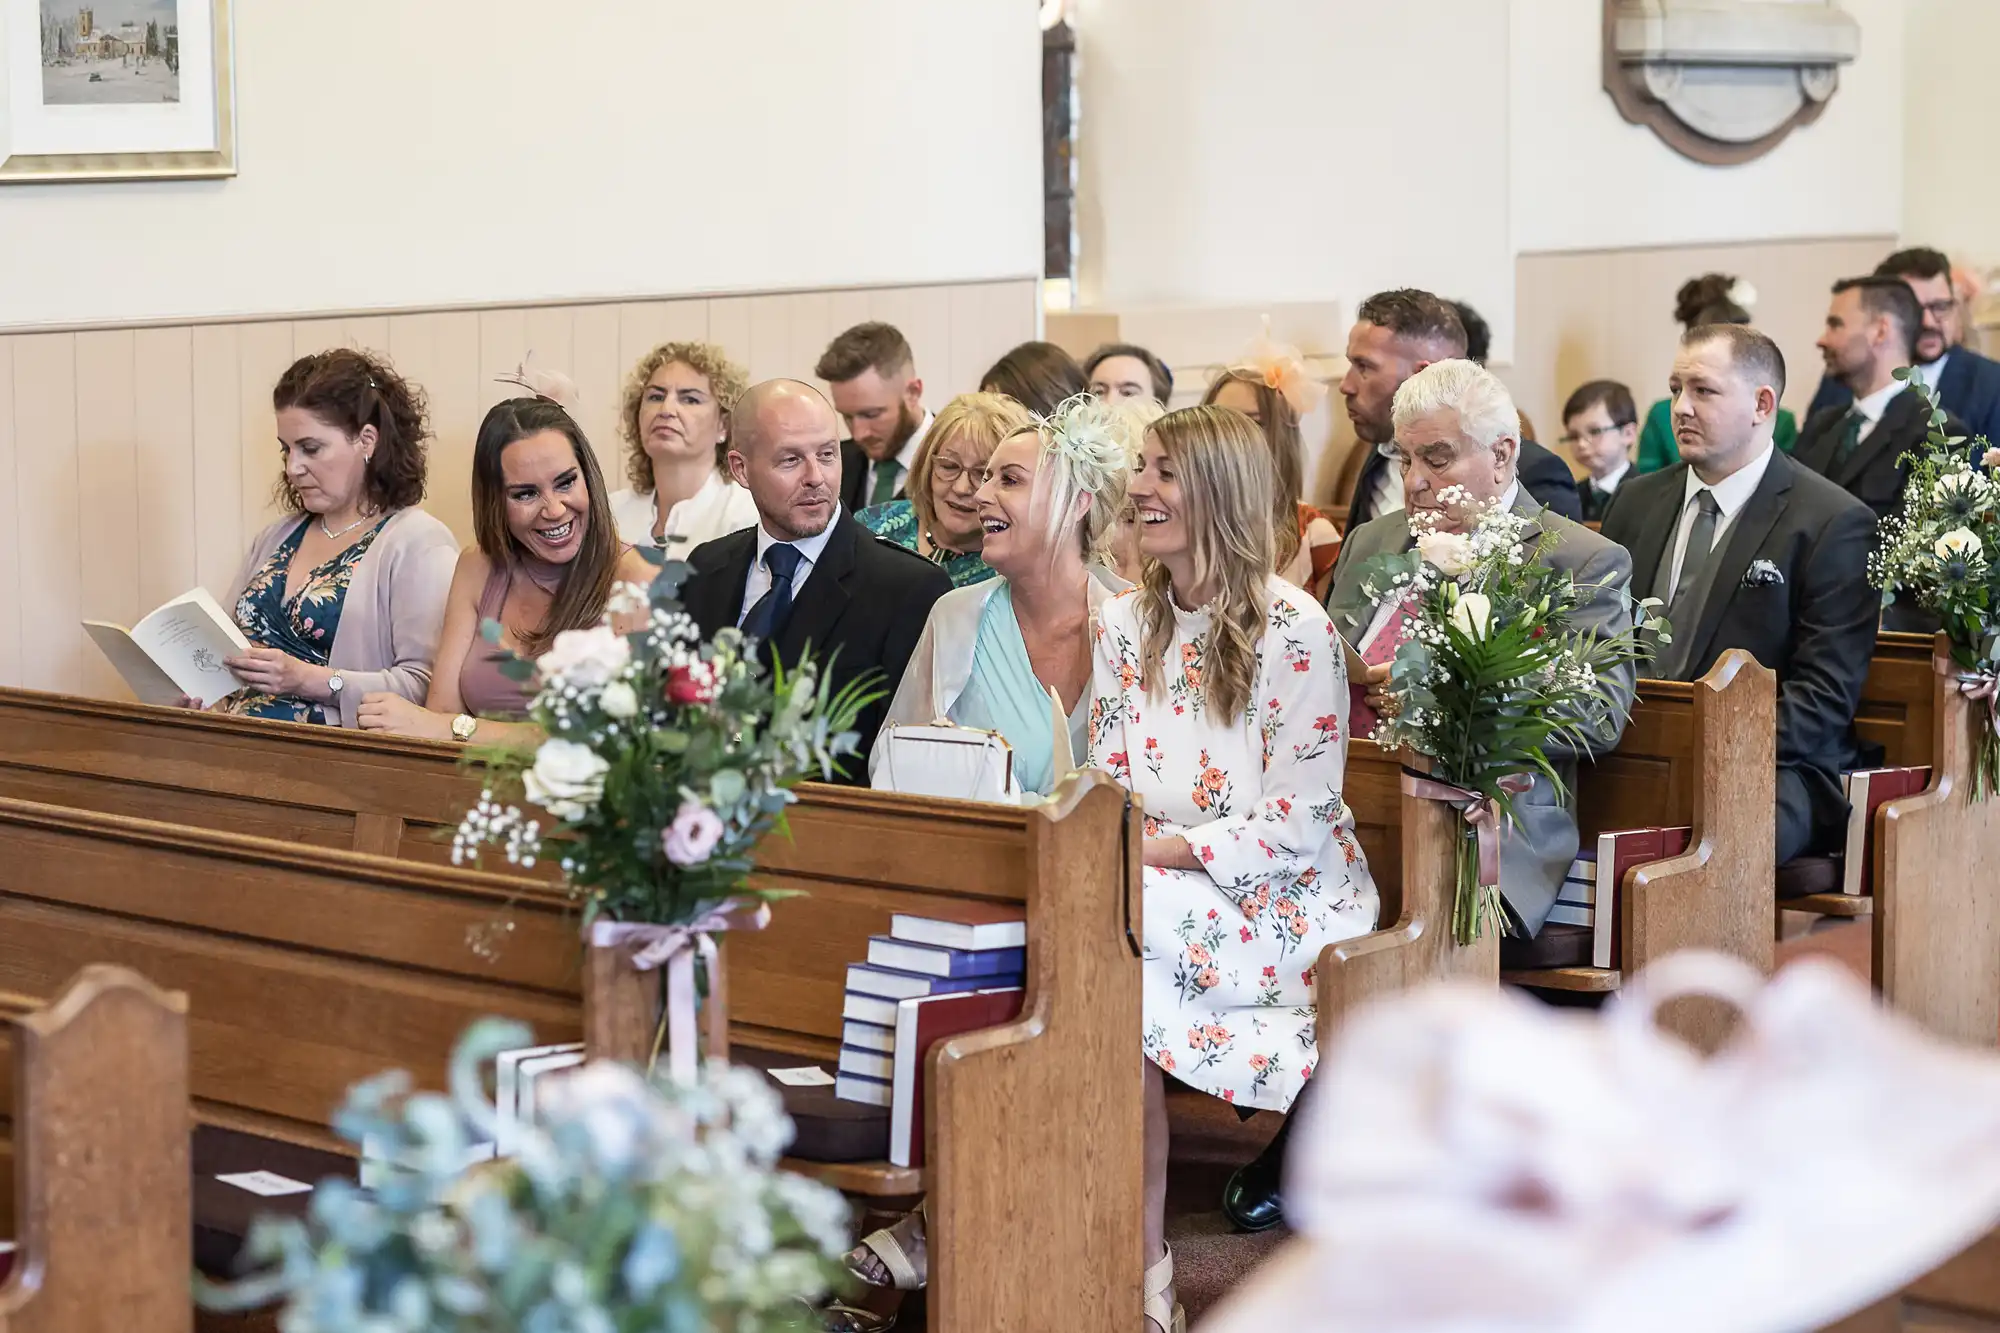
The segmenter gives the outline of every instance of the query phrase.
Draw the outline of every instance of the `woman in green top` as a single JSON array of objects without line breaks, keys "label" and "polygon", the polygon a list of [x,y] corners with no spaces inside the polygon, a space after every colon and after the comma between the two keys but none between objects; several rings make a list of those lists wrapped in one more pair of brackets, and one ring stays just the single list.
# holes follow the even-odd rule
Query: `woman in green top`
[{"label": "woman in green top", "polygon": [[[1756,300],[1754,289],[1731,274],[1708,273],[1685,282],[1676,294],[1675,319],[1687,330],[1711,324],[1752,324],[1749,308]],[[1639,440],[1635,471],[1642,474],[1661,470],[1681,461],[1672,430],[1670,400],[1662,399],[1653,403],[1646,415]],[[1792,412],[1781,408],[1776,422],[1775,441],[1779,449],[1789,454],[1797,437],[1797,422]]]},{"label": "woman in green top", "polygon": [[909,549],[938,563],[956,587],[966,587],[995,577],[980,555],[984,534],[975,497],[984,477],[987,461],[1001,440],[1034,424],[1030,411],[1005,394],[975,393],[955,397],[936,415],[921,444],[906,483],[906,496],[861,510],[855,517],[878,537]]}]

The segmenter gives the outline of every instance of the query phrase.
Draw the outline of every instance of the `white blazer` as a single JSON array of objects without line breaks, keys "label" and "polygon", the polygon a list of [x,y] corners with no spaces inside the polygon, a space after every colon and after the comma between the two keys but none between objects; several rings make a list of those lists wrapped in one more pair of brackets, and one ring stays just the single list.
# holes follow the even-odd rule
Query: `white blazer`
[{"label": "white blazer", "polygon": [[[696,546],[759,523],[759,515],[749,491],[719,473],[713,473],[696,494],[675,504],[669,513],[660,545],[671,558],[682,559]],[[654,546],[653,531],[656,514],[654,492],[623,488],[613,493],[610,504],[620,539],[628,545],[641,547]]]}]

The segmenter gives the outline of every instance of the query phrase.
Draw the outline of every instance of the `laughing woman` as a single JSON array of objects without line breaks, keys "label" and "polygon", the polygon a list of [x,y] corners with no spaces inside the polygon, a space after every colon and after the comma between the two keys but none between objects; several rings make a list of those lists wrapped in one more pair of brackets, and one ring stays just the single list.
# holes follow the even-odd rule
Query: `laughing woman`
[{"label": "laughing woman", "polygon": [[[476,543],[461,554],[453,577],[428,698],[421,706],[393,694],[370,694],[361,705],[361,726],[431,739],[499,743],[531,739],[532,730],[522,722],[533,695],[532,685],[507,678],[500,665],[510,656],[532,660],[542,654],[560,632],[599,625],[617,583],[650,584],[654,567],[618,540],[598,462],[580,428],[563,407],[540,397],[505,400],[489,411],[478,432],[471,470]],[[499,651],[485,641],[480,626],[490,620],[501,625]]]},{"label": "laughing woman", "polygon": [[[1126,586],[1107,566],[1105,547],[1124,498],[1136,441],[1128,417],[1086,395],[1063,404],[1051,419],[1024,424],[1007,436],[984,463],[985,480],[974,496],[983,533],[983,558],[1000,577],[954,590],[935,604],[887,714],[890,722],[925,724],[940,718],[1001,734],[1010,743],[1021,790],[1043,796],[1078,766],[1085,752],[1085,698],[1092,670],[1088,626],[1099,605]],[[869,757],[872,777],[882,761],[887,745],[885,728]],[[1059,731],[1053,723],[1058,710],[1068,723]],[[946,418],[941,412],[931,434],[935,437]]]},{"label": "laughing woman", "polygon": [[383,361],[360,351],[341,349],[298,359],[272,390],[277,434],[284,461],[277,497],[288,514],[258,535],[225,601],[252,648],[227,663],[248,686],[215,704],[215,711],[285,721],[355,727],[363,694],[380,691],[420,700],[428,688],[455,547],[449,528],[420,508],[426,477],[424,399]]},{"label": "laughing woman", "polygon": [[1203,405],[1169,413],[1148,430],[1130,490],[1146,564],[1143,586],[1105,603],[1096,619],[1089,758],[1133,791],[1144,806],[1146,1149],[1146,1318],[1169,1332],[1178,1324],[1171,1254],[1163,1241],[1168,1129],[1164,1074],[1242,1108],[1287,1110],[1316,1062],[1313,966],[1321,947],[1375,928],[1378,900],[1341,794],[1347,691],[1340,645],[1326,613],[1309,595],[1273,574],[1273,471],[1266,442],[1245,415]]}]

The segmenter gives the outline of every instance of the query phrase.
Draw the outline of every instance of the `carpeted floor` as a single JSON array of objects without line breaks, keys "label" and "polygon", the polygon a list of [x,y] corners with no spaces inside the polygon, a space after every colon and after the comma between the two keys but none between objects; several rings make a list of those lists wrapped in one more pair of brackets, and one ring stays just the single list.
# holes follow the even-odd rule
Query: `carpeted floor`
[{"label": "carpeted floor", "polygon": [[1178,1294],[1192,1323],[1285,1241],[1284,1228],[1254,1236],[1234,1234],[1220,1210],[1221,1193],[1232,1170],[1255,1157],[1282,1122],[1278,1115],[1262,1111],[1245,1123],[1229,1105],[1200,1093],[1169,1092],[1168,1104],[1172,1136],[1167,1213],[1167,1238],[1174,1251]]}]

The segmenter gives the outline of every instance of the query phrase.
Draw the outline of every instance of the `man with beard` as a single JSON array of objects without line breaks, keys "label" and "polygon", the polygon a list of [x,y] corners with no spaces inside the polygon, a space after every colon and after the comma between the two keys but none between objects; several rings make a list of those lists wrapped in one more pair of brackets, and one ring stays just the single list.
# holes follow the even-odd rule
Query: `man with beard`
[{"label": "man with beard", "polygon": [[[1964,422],[1970,435],[2000,443],[2000,364],[1963,345],[1964,315],[1952,282],[1950,261],[1943,253],[1931,248],[1911,248],[1894,253],[1877,266],[1874,276],[1898,278],[1909,286],[1923,316],[1914,351],[1914,375],[1932,389],[1943,408]],[[1838,375],[1828,371],[1811,405],[1809,416],[1831,407],[1848,407],[1854,393]]]},{"label": "man with beard", "polygon": [[884,322],[866,322],[845,330],[831,342],[815,366],[815,374],[829,384],[834,407],[845,421],[851,438],[842,444],[842,502],[850,513],[903,496],[905,483],[933,418],[923,406],[923,381],[915,374],[912,350],[900,331]]},{"label": "man with beard", "polygon": [[[1369,520],[1403,508],[1403,478],[1397,464],[1391,413],[1394,397],[1403,382],[1433,362],[1467,356],[1467,334],[1454,307],[1427,291],[1400,289],[1374,294],[1361,304],[1347,345],[1348,368],[1339,387],[1361,448],[1368,451],[1350,501],[1345,530],[1350,532]],[[1521,484],[1540,505],[1572,521],[1582,521],[1581,497],[1568,467],[1559,457],[1530,440],[1522,439],[1516,468]]]},{"label": "man with beard", "polygon": [[858,718],[859,750],[837,781],[865,785],[867,754],[927,619],[931,607],[952,585],[943,570],[920,556],[874,537],[840,506],[841,449],[835,412],[814,387],[791,379],[753,385],[731,411],[728,462],[733,478],[752,494],[760,523],[699,546],[687,557],[694,570],[682,588],[682,602],[706,637],[729,625],[761,643],[765,658],[793,666],[809,654],[839,691],[856,678],[871,677],[882,692]]},{"label": "man with beard", "polygon": [[[1835,284],[1819,345],[1828,377],[1838,379],[1849,391],[1851,405],[1824,407],[1806,421],[1793,451],[1798,461],[1836,483],[1870,506],[1880,519],[1900,508],[1910,455],[1925,447],[1931,416],[1923,398],[1895,375],[1910,368],[1922,316],[1918,299],[1902,279],[1891,277],[1847,278]],[[1954,418],[1947,418],[1946,435],[1965,435],[1965,427]]]}]

